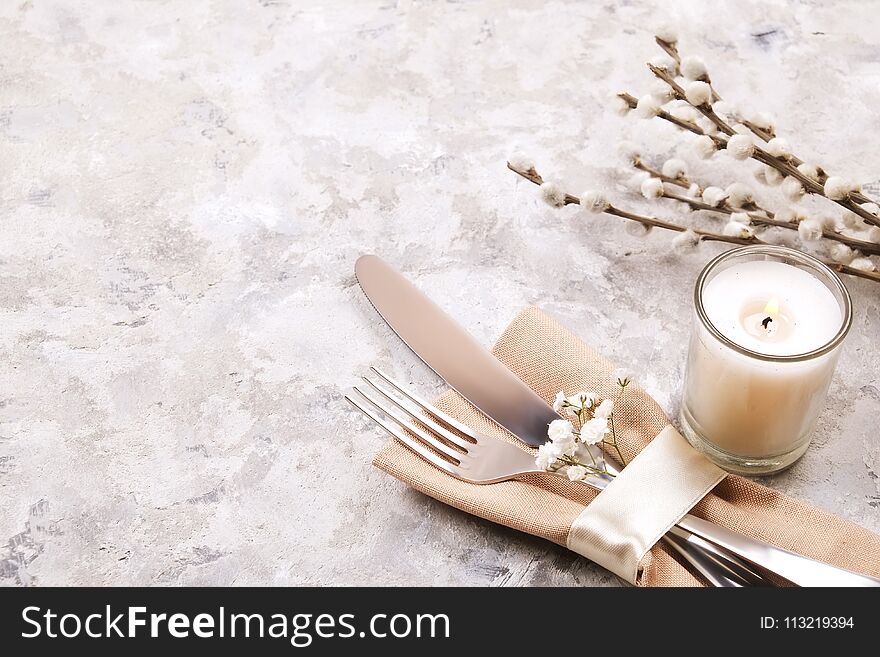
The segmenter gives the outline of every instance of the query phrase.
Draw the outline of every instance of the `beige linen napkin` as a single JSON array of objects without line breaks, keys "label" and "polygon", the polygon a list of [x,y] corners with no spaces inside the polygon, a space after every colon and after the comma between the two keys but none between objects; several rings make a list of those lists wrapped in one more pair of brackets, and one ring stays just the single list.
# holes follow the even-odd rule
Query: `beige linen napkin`
[{"label": "beige linen napkin", "polygon": [[[692,514],[761,540],[844,568],[880,577],[880,535],[742,477],[729,475],[692,509]],[[488,485],[475,485],[452,478],[427,463],[392,438],[377,453],[372,463],[381,469],[431,497],[480,517],[565,545],[573,522],[597,494],[586,486],[539,473],[522,480]],[[550,317],[535,308],[527,308],[508,326],[493,349],[493,354],[544,399],[550,401],[558,391],[594,390],[604,399],[616,393],[609,379],[614,366]],[[669,423],[662,410],[645,392],[633,385],[614,408],[619,445],[629,462]],[[663,544],[657,544],[642,558],[636,584],[644,586],[699,586],[702,582],[674,557]],[[438,407],[480,431],[515,443],[515,439],[452,390],[435,400]]]}]

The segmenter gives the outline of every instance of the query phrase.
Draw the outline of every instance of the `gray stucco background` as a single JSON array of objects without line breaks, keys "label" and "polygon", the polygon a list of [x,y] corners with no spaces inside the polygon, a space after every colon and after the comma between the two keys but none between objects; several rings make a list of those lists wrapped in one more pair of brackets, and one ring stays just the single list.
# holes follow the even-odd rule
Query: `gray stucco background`
[{"label": "gray stucco background", "polygon": [[[704,178],[750,179],[744,164],[694,162],[686,141],[668,127],[611,114],[606,99],[621,88],[640,95],[651,83],[643,62],[658,52],[650,36],[657,23],[678,23],[682,50],[703,55],[721,92],[772,112],[800,155],[868,183],[878,180],[877,109],[880,104],[880,18],[871,2],[308,2],[258,1],[87,3],[29,1],[0,4],[0,582],[10,585],[247,585],[321,584],[618,585],[619,580],[560,547],[472,518],[417,494],[369,465],[384,437],[345,406],[340,395],[375,363],[430,396],[444,387],[386,328],[357,288],[352,267],[357,255],[375,251],[400,268],[488,346],[524,304],[537,304],[613,359],[630,366],[671,417],[677,412],[695,275],[719,247],[673,256],[667,235],[630,236],[619,220],[545,207],[532,187],[503,166],[510,151],[524,148],[574,192],[596,186],[633,209],[652,209],[621,187],[616,143],[624,137],[642,142],[658,157],[680,151]],[[880,532],[880,379],[880,307],[874,283],[846,280],[855,302],[855,322],[811,450],[795,467],[765,483]]]}]

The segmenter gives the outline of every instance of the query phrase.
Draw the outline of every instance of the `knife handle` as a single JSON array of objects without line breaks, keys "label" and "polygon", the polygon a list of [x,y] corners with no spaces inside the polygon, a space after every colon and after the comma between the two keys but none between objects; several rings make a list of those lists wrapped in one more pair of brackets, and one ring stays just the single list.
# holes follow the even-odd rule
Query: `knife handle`
[{"label": "knife handle", "polygon": [[747,536],[689,514],[687,514],[676,525],[730,552],[755,565],[778,575],[799,586],[816,586],[880,587],[880,579],[857,573],[841,568],[786,550]]}]

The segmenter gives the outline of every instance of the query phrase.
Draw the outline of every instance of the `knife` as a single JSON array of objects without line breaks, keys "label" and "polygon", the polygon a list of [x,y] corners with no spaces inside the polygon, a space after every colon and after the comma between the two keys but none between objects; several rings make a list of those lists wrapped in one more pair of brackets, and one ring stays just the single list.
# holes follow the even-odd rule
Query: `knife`
[{"label": "knife", "polygon": [[561,417],[542,399],[440,308],[402,275],[376,255],[363,255],[357,261],[355,267],[356,277],[364,292],[375,308],[392,329],[423,361],[453,388],[486,415],[527,444],[536,447],[546,442],[548,423]]}]

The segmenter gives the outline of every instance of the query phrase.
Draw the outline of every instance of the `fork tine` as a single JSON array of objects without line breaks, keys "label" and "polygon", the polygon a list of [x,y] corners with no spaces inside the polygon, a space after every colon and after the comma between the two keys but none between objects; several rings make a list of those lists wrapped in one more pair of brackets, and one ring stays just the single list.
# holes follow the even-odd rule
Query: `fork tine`
[{"label": "fork tine", "polygon": [[431,430],[466,451],[474,446],[473,444],[453,433],[437,422],[426,416],[422,416],[418,415],[406,406],[402,404],[400,400],[391,395],[373,381],[366,377],[362,377],[364,381],[391,403],[402,410],[413,419],[429,428]]},{"label": "fork tine", "polygon": [[376,423],[388,433],[403,443],[409,449],[436,467],[454,476],[459,477],[458,468],[444,459],[439,457],[416,441],[411,438],[397,428],[391,425],[371,411],[366,408],[351,396],[345,394],[344,398],[357,409]]},{"label": "fork tine", "polygon": [[374,366],[371,366],[371,370],[380,377],[394,389],[409,400],[438,419],[441,423],[454,430],[472,439],[473,441],[478,442],[478,437],[470,428],[413,393],[408,390],[398,382]]},{"label": "fork tine", "polygon": [[456,461],[457,466],[466,455],[458,451],[436,438],[429,432],[421,428],[416,426],[411,422],[399,416],[390,408],[384,405],[369,395],[363,390],[354,386],[354,390],[360,394],[364,399],[384,413],[386,417],[413,433],[423,442],[428,444],[439,452],[444,456]]}]

